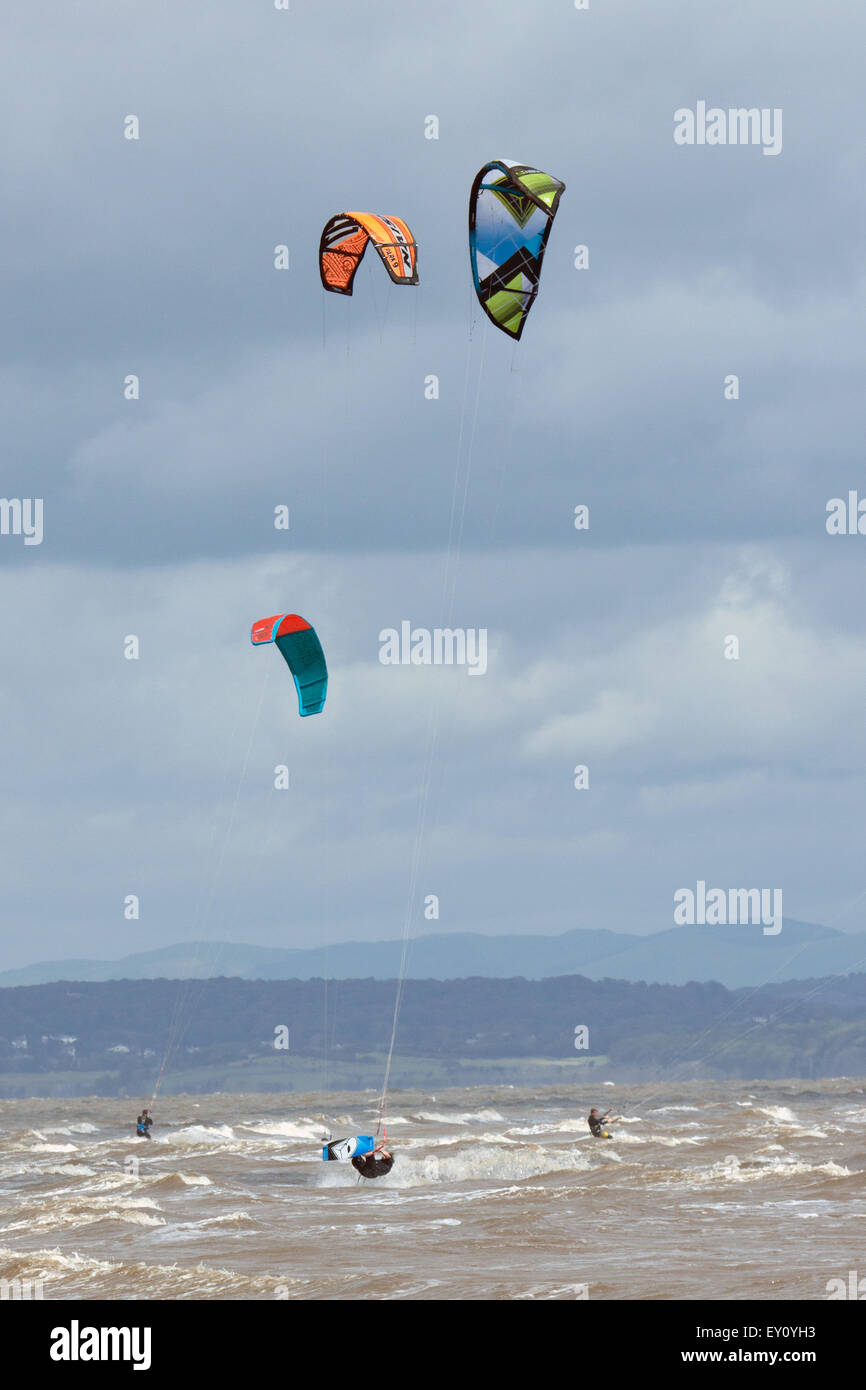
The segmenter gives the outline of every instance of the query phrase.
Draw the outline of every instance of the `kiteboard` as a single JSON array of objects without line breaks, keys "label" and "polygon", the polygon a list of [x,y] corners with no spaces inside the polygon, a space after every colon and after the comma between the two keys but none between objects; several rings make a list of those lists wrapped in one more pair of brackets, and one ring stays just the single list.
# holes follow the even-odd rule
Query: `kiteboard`
[{"label": "kiteboard", "polygon": [[355,1156],[359,1156],[373,1152],[375,1148],[375,1139],[371,1136],[362,1135],[327,1143],[323,1148],[322,1157],[324,1161],[337,1161],[348,1162]]}]

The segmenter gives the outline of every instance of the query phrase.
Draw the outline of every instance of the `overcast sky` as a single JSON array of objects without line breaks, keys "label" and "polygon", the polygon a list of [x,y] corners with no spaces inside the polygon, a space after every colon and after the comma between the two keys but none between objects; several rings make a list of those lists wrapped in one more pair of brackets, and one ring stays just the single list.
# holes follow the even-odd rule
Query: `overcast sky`
[{"label": "overcast sky", "polygon": [[[783,888],[786,916],[864,929],[866,721],[866,536],[828,536],[826,502],[866,486],[864,462],[864,12],[853,4],[686,0],[487,0],[431,3],[292,0],[288,14],[268,0],[88,0],[50,10],[12,0],[0,56],[3,498],[44,498],[44,543],[0,535],[2,969],[61,956],[109,957],[198,937],[290,946],[400,935],[407,912],[413,931],[554,932],[585,925],[647,933],[673,925],[673,892],[686,885]],[[534,309],[518,345],[486,321],[471,290],[466,233],[468,190],[479,166],[499,156],[535,165],[565,182]],[[395,287],[369,255],[350,299],[323,292],[316,262],[320,229],[333,213],[353,207],[403,216],[419,241],[420,286]],[[250,647],[252,621],[283,610],[301,612],[319,631],[331,672],[325,713],[300,721],[290,675],[275,649]],[[488,629],[489,670],[380,665],[379,631],[402,623]],[[674,144],[674,111],[701,102],[782,110],[783,151]],[[439,921],[423,920],[424,895],[440,896]],[[274,766],[289,765],[291,789],[273,790]],[[279,503],[292,510],[288,533],[272,527]],[[590,506],[589,531],[573,529],[576,505]],[[128,374],[140,376],[141,399],[123,399]],[[574,790],[575,765],[589,766],[590,789]],[[126,895],[140,896],[140,919],[124,919]],[[729,373],[740,376],[740,400],[724,399]],[[289,246],[290,269],[274,269],[276,245]],[[124,659],[126,635],[140,638],[140,659]],[[140,118],[140,140],[123,138],[128,115]],[[589,270],[574,269],[576,246],[589,246]],[[727,636],[739,637],[740,660],[724,659]]]}]

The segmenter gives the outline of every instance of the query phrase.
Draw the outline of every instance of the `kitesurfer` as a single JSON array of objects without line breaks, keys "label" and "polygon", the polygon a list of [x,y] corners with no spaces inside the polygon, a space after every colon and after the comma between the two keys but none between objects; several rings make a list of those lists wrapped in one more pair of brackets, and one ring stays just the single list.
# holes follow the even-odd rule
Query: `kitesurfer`
[{"label": "kitesurfer", "polygon": [[609,1138],[612,1136],[603,1128],[611,1113],[609,1109],[603,1116],[600,1116],[597,1108],[593,1107],[590,1112],[587,1121],[590,1130],[593,1137],[598,1138],[600,1137]]},{"label": "kitesurfer", "polygon": [[[354,1156],[351,1160],[352,1165],[362,1178],[375,1179],[389,1173],[394,1163],[394,1158],[385,1148],[385,1138],[368,1154]],[[382,1157],[377,1157],[380,1153]]]},{"label": "kitesurfer", "polygon": [[136,1132],[138,1136],[150,1139],[150,1135],[149,1130],[153,1123],[149,1108],[144,1108],[137,1118],[136,1125]]}]

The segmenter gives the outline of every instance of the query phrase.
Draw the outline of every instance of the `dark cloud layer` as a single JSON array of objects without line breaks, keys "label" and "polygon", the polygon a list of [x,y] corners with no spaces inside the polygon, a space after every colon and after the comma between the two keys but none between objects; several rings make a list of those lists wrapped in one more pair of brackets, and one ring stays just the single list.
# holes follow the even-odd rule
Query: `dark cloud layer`
[{"label": "dark cloud layer", "polygon": [[[825,502],[865,484],[862,465],[864,123],[859,95],[865,17],[841,2],[798,14],[780,1],[726,5],[517,3],[332,5],[110,4],[93,2],[52,13],[14,6],[0,69],[4,196],[3,495],[45,497],[45,543],[1,536],[4,742],[2,865],[11,922],[3,966],[61,954],[111,955],[200,933],[295,945],[400,932],[409,888],[442,896],[441,929],[553,930],[584,924],[654,931],[669,923],[673,890],[698,879],[783,887],[790,915],[830,920],[859,894],[864,673],[861,538],[826,536]],[[530,323],[517,347],[486,323],[470,291],[465,202],[475,169],[497,154],[534,162],[567,182]],[[405,215],[419,238],[421,286],[402,290],[365,264],[352,300],[323,295],[314,258],[327,216],[352,205]],[[278,657],[249,649],[249,623],[285,606],[317,622],[333,672],[326,716],[299,723]],[[385,668],[377,660],[379,629],[406,621],[489,628],[489,673]],[[784,149],[675,147],[672,113],[697,102],[783,108]],[[120,904],[131,891],[142,896],[141,921],[124,923]],[[291,765],[292,791],[271,790],[275,763]],[[141,661],[122,660],[125,634],[141,635]],[[570,773],[589,763],[591,791],[575,792]],[[291,531],[274,532],[273,507],[291,507]],[[141,117],[141,141],[121,138],[126,114]],[[143,398],[124,401],[123,379],[139,374]],[[576,504],[591,506],[590,531],[574,532]],[[721,656],[729,632],[742,640],[738,664]],[[273,270],[275,244],[289,245],[290,270]],[[723,379],[740,375],[740,400],[723,399]],[[574,270],[574,247],[586,243],[591,269]],[[440,118],[440,140],[423,138],[429,114]],[[439,377],[439,400],[424,399],[427,375]]]}]

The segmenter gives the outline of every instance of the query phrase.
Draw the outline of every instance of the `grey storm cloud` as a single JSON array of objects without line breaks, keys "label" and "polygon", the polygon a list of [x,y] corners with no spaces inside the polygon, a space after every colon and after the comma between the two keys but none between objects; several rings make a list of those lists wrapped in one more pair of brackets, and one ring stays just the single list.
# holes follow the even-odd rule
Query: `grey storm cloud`
[{"label": "grey storm cloud", "polygon": [[[864,122],[858,97],[866,17],[841,1],[799,14],[781,0],[698,8],[686,1],[602,3],[350,4],[139,6],[91,2],[52,13],[14,4],[0,61],[4,283],[2,496],[45,498],[44,544],[0,536],[4,766],[0,855],[10,920],[2,966],[59,955],[113,955],[200,934],[291,946],[400,933],[410,881],[442,898],[441,930],[563,930],[579,924],[653,931],[671,923],[673,890],[697,880],[784,886],[790,913],[829,921],[862,891],[858,837],[864,681],[861,538],[828,538],[824,505],[862,480]],[[465,204],[476,168],[497,155],[537,163],[567,184],[545,258],[540,295],[519,345],[486,322],[471,292]],[[401,214],[419,238],[421,285],[405,290],[365,261],[352,300],[323,293],[315,260],[325,220],[347,206]],[[290,608],[316,623],[332,670],[326,715],[299,722],[289,677],[276,652],[250,649],[251,621]],[[378,633],[403,621],[489,629],[489,672],[381,666]],[[673,111],[700,101],[783,109],[784,151],[675,146]],[[140,921],[123,921],[122,899],[141,893]],[[273,791],[275,764],[290,765],[291,791]],[[123,660],[124,635],[141,637],[140,661]],[[573,789],[575,764],[590,765],[591,790]],[[141,377],[141,400],[122,399],[127,373]],[[127,114],[141,118],[141,140],[122,139]],[[291,530],[274,532],[273,509],[290,507]],[[590,530],[573,529],[577,504],[590,506]],[[742,381],[739,401],[722,397],[729,372]],[[740,661],[723,660],[722,642],[739,636]],[[274,246],[285,243],[291,268],[273,269]],[[591,268],[574,269],[574,247],[586,244]],[[427,115],[439,117],[440,139],[423,138]],[[439,377],[439,399],[424,397],[427,375]]]}]

